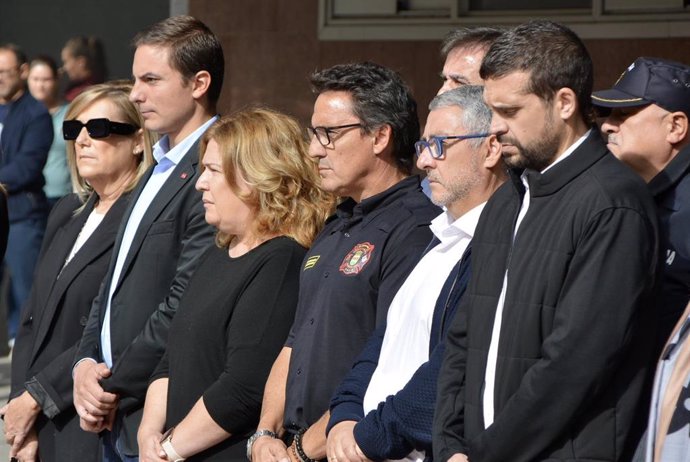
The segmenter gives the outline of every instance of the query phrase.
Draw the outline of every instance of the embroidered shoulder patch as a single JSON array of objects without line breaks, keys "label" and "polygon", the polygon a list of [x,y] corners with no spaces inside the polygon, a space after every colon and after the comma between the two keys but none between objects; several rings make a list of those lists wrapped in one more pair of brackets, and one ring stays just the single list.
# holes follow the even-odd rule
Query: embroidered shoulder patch
[{"label": "embroidered shoulder patch", "polygon": [[356,244],[351,251],[346,255],[339,268],[340,272],[346,275],[355,275],[361,272],[368,263],[375,248],[375,246],[368,242]]}]

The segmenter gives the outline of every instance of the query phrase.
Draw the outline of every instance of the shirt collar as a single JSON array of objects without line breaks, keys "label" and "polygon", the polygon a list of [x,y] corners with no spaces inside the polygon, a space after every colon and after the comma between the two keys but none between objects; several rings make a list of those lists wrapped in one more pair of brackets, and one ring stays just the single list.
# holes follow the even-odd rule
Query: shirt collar
[{"label": "shirt collar", "polygon": [[460,217],[454,220],[450,213],[446,210],[432,221],[430,225],[430,229],[438,240],[444,245],[452,243],[464,237],[472,239],[480,216],[486,202],[478,205],[464,214]]},{"label": "shirt collar", "polygon": [[686,146],[672,159],[670,163],[649,182],[649,189],[656,198],[671,188],[675,185],[690,172],[690,146]]},{"label": "shirt collar", "polygon": [[216,122],[219,117],[217,114],[186,137],[172,149],[169,146],[169,139],[168,135],[163,136],[153,147],[153,155],[156,161],[160,163],[161,159],[164,157],[168,159],[176,165],[180,162],[189,149],[205,132],[212,124]]},{"label": "shirt collar", "polygon": [[360,216],[364,216],[375,210],[382,208],[394,202],[407,194],[413,190],[421,190],[420,179],[417,175],[413,175],[402,180],[386,190],[373,196],[367,198],[358,203],[349,197],[339,205],[336,210],[336,214],[341,218],[347,218]]},{"label": "shirt collar", "polygon": [[541,175],[544,173],[558,163],[562,161],[573,153],[587,138],[592,130],[591,127],[587,132],[574,143],[560,156],[555,159],[551,164],[541,171]]}]

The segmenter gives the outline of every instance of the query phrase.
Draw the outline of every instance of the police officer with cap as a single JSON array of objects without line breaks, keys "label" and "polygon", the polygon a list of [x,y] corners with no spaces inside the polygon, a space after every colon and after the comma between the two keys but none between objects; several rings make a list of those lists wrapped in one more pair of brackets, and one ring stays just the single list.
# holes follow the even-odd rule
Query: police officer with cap
[{"label": "police officer with cap", "polygon": [[656,201],[660,224],[661,251],[664,262],[662,286],[659,298],[661,314],[660,341],[667,341],[657,368],[647,432],[633,461],[686,461],[690,452],[689,422],[685,402],[690,379],[690,311],[690,217],[690,129],[688,119],[690,112],[690,66],[664,59],[641,57],[629,66],[611,89],[597,92],[592,95],[593,105],[606,117],[601,129],[608,138],[608,149],[634,170],[647,182]]},{"label": "police officer with cap", "polygon": [[647,183],[656,201],[660,224],[660,250],[664,262],[662,286],[659,306],[661,316],[659,330],[660,343],[665,341],[690,299],[690,200],[690,124],[690,67],[684,64],[659,58],[640,57],[629,66],[611,89],[595,92],[592,96],[593,104],[606,119],[600,128],[608,138],[608,149],[619,159],[636,171]]}]

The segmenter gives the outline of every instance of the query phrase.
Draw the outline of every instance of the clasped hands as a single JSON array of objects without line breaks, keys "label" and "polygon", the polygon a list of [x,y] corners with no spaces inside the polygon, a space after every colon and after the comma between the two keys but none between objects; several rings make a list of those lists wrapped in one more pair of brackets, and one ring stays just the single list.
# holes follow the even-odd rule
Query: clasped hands
[{"label": "clasped hands", "polygon": [[9,454],[11,458],[16,458],[21,461],[32,461],[37,459],[37,454],[38,444],[34,426],[37,417],[41,409],[37,402],[28,392],[24,391],[23,393],[10,401],[0,409],[0,415],[4,420],[4,429],[5,441],[10,446],[10,450]]},{"label": "clasped hands", "polygon": [[98,433],[105,429],[112,430],[113,423],[119,399],[118,395],[107,392],[99,385],[101,380],[111,375],[110,369],[103,363],[97,363],[91,360],[83,360],[74,369],[74,377],[73,400],[75,408],[80,418],[80,427],[86,431]]}]

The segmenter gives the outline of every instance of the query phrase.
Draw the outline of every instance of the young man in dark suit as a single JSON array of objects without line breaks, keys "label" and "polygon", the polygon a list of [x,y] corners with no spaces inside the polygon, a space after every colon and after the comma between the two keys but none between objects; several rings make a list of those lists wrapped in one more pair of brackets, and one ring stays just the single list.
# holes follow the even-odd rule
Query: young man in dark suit
[{"label": "young man in dark suit", "polygon": [[218,39],[203,23],[189,16],[178,16],[161,21],[138,35],[134,41],[136,48],[133,64],[134,86],[130,97],[140,108],[147,128],[164,136],[153,149],[158,164],[134,194],[134,198],[119,231],[109,270],[94,305],[84,333],[74,369],[74,402],[84,430],[102,433],[104,461],[138,460],[137,432],[149,377],[165,351],[169,325],[201,252],[212,241],[213,229],[206,224],[200,195],[194,188],[198,172],[198,140],[215,119],[216,105],[222,86],[224,67],[223,53]]}]

